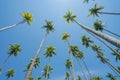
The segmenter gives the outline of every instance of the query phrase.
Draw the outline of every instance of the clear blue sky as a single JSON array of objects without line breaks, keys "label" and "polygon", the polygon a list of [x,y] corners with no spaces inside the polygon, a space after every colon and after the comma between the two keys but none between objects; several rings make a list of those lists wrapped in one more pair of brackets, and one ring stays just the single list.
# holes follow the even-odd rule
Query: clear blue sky
[{"label": "clear blue sky", "polygon": [[[90,0],[90,4],[83,4],[83,0],[18,0],[20,1],[12,0],[0,0],[0,28],[16,23],[22,20],[20,14],[26,11],[28,11],[33,14],[35,21],[36,22],[32,23],[30,27],[25,24],[18,26],[15,28],[1,32],[0,33],[0,63],[2,63],[7,56],[8,48],[9,44],[13,44],[16,43],[21,44],[22,48],[22,51],[16,58],[12,57],[8,60],[6,64],[4,65],[2,73],[0,75],[0,80],[4,80],[7,78],[3,75],[7,70],[11,68],[15,68],[16,74],[15,72],[15,77],[8,80],[24,80],[25,76],[25,72],[23,72],[30,60],[33,57],[37,50],[44,34],[45,34],[45,30],[41,28],[45,23],[46,18],[47,19],[54,22],[55,32],[49,34],[40,54],[41,62],[41,63],[40,67],[33,71],[33,77],[36,78],[41,74],[43,68],[47,63],[48,60],[45,58],[43,54],[45,49],[47,45],[52,45],[56,47],[56,49],[57,55],[52,57],[51,61],[51,65],[54,69],[53,72],[50,77],[50,80],[64,80],[65,74],[65,61],[68,57],[68,47],[66,43],[65,43],[61,40],[61,36],[63,32],[67,32],[71,34],[71,36],[70,40],[71,44],[79,46],[79,49],[83,51],[86,61],[93,76],[100,76],[104,78],[106,80],[105,75],[109,72],[113,73],[114,74],[109,68],[109,67],[104,64],[103,64],[96,58],[96,54],[90,49],[86,49],[81,43],[81,36],[85,34],[91,37],[91,39],[94,39],[96,44],[101,45],[101,47],[105,50],[105,54],[110,60],[112,64],[117,65],[120,63],[120,62],[116,63],[115,62],[114,57],[110,55],[110,50],[108,49],[101,43],[95,39],[77,25],[72,23],[72,24],[67,25],[65,21],[62,17],[67,11],[69,9],[75,13],[78,17],[77,20],[79,21],[83,24],[87,26],[92,27],[93,26],[93,22],[97,19],[101,19],[102,21],[106,23],[108,29],[119,34],[120,34],[120,27],[119,29],[120,21],[120,16],[101,15],[100,17],[89,17],[88,19],[88,13],[89,15],[88,9],[94,6],[95,3],[98,3],[98,5],[103,5],[104,7],[104,11],[113,12],[120,12],[120,5],[119,7],[120,1],[110,0],[96,0],[94,1]],[[76,76],[81,73],[79,66],[75,60],[75,70]]]}]

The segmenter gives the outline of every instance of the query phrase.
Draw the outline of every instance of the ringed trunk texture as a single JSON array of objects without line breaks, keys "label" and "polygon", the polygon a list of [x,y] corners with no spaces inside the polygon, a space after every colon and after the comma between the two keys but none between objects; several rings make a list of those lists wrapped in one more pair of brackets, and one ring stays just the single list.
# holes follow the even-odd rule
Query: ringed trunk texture
[{"label": "ringed trunk texture", "polygon": [[17,26],[26,22],[26,20],[24,20],[16,24],[13,24],[13,25],[1,28],[0,27],[0,32],[5,31],[3,30],[8,30],[9,29]]},{"label": "ringed trunk texture", "polygon": [[31,66],[30,64],[30,68],[29,68],[25,77],[25,80],[29,80],[31,76],[33,68],[34,68],[34,64],[36,59],[37,59],[39,55],[44,42],[45,42],[46,38],[48,34],[48,32],[46,32],[46,33],[42,40],[36,53],[33,60]]},{"label": "ringed trunk texture", "polygon": [[117,47],[120,48],[120,40],[114,38],[108,35],[101,32],[95,31],[95,30],[88,27],[84,25],[83,25],[75,20],[73,21],[79,25],[79,26],[88,31],[94,34],[103,39]]}]

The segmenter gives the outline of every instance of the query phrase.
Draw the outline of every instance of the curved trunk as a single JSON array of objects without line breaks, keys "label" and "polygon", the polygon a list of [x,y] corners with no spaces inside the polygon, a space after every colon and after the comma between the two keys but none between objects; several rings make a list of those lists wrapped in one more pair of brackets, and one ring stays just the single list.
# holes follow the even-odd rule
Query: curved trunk
[{"label": "curved trunk", "polygon": [[119,35],[108,30],[104,28],[103,27],[104,31],[106,31],[116,36],[120,37],[120,35]]},{"label": "curved trunk", "polygon": [[82,60],[90,76],[90,79],[92,79],[92,74],[91,74],[85,61],[84,60],[83,58]]},{"label": "curved trunk", "polygon": [[97,12],[101,14],[105,14],[116,15],[120,15],[120,13],[116,13],[106,12]]},{"label": "curved trunk", "polygon": [[76,59],[79,64],[83,74],[85,78],[85,80],[89,80],[88,79],[85,72],[84,71],[81,64],[80,63],[79,59],[77,57]]},{"label": "curved trunk", "polygon": [[111,37],[108,35],[98,31],[95,31],[95,30],[88,27],[84,25],[83,25],[75,20],[73,21],[79,25],[79,26],[88,31],[100,37],[110,43],[119,48],[120,48],[120,40],[114,39],[116,38]]},{"label": "curved trunk", "polygon": [[16,24],[13,24],[13,25],[1,28],[0,27],[0,32],[6,30],[17,26],[26,22],[26,20],[24,20]]},{"label": "curved trunk", "polygon": [[87,32],[100,41],[107,47],[117,55],[120,56],[120,53],[115,50],[111,47],[105,42],[99,38],[88,31]]},{"label": "curved trunk", "polygon": [[48,34],[48,33],[47,31],[41,42],[37,51],[31,64],[29,69],[28,69],[27,73],[25,77],[25,80],[29,80],[30,76],[31,78],[32,71],[34,67],[35,60],[37,59],[39,55],[44,42],[45,42],[46,38]]},{"label": "curved trunk", "polygon": [[[72,62],[72,72],[73,80],[76,80],[74,68],[73,58],[72,57],[72,53],[69,53],[71,62]],[[70,44],[68,40],[67,41],[69,48],[70,46]]]}]

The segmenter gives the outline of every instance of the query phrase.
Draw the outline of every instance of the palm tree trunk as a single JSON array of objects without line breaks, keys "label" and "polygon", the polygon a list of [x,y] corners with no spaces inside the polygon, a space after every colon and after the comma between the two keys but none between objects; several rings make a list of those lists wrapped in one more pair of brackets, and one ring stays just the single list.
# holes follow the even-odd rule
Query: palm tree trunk
[{"label": "palm tree trunk", "polygon": [[77,57],[76,59],[77,61],[80,66],[80,67],[85,78],[85,80],[89,80],[88,79],[84,70],[83,69],[81,64],[80,63],[79,59]]},{"label": "palm tree trunk", "polygon": [[118,73],[108,64],[107,64],[110,69],[119,77],[120,77]]},{"label": "palm tree trunk", "polygon": [[29,80],[30,76],[31,78],[32,71],[34,67],[35,60],[37,59],[39,55],[44,42],[45,42],[46,38],[48,34],[48,33],[47,31],[41,42],[37,51],[31,64],[29,69],[28,69],[27,73],[25,77],[25,80]]},{"label": "palm tree trunk", "polygon": [[26,20],[24,20],[16,24],[13,24],[13,25],[1,28],[0,27],[0,32],[6,30],[17,26],[26,22]]},{"label": "palm tree trunk", "polygon": [[[116,68],[109,62],[101,55],[100,56],[110,68],[120,77],[119,75],[120,73],[120,71]],[[99,51],[98,52],[99,54]],[[117,72],[118,73],[116,73],[116,72]]]},{"label": "palm tree trunk", "polygon": [[83,58],[82,60],[90,76],[90,80],[92,78],[92,74],[91,74],[85,61],[84,60]]},{"label": "palm tree trunk", "polygon": [[95,30],[88,27],[84,25],[83,25],[75,20],[73,21],[76,23],[82,28],[100,37],[110,43],[119,48],[120,48],[120,40],[118,40],[108,35],[98,31],[95,31]]},{"label": "palm tree trunk", "polygon": [[115,50],[111,47],[105,42],[99,38],[88,31],[87,32],[100,41],[107,47],[117,55],[120,56],[120,53]]},{"label": "palm tree trunk", "polygon": [[[70,59],[72,63],[72,72],[73,80],[76,80],[74,68],[74,64],[73,60],[72,53],[69,53]],[[67,41],[69,48],[70,46],[70,44],[68,40]]]},{"label": "palm tree trunk", "polygon": [[46,79],[44,80],[48,80],[48,76],[49,72],[47,71],[49,71],[50,61],[50,57],[49,57],[47,70]]},{"label": "palm tree trunk", "polygon": [[105,14],[116,15],[120,15],[120,13],[116,13],[106,12],[97,12],[101,14]]},{"label": "palm tree trunk", "polygon": [[1,67],[5,64],[10,57],[12,55],[9,55],[0,66]]},{"label": "palm tree trunk", "polygon": [[104,31],[106,31],[116,36],[120,37],[120,35],[119,35],[108,30],[104,28],[103,27]]}]

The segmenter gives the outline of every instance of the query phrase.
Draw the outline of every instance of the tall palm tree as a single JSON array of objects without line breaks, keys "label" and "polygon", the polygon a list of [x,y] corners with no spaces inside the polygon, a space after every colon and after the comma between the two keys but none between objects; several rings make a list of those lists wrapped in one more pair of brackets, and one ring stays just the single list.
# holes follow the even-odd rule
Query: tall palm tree
[{"label": "tall palm tree", "polygon": [[67,15],[62,16],[66,19],[67,23],[74,22],[79,25],[79,26],[85,30],[90,32],[99,37],[103,39],[117,47],[120,48],[120,40],[118,40],[104,33],[96,31],[95,30],[88,27],[82,24],[75,20],[76,16],[77,15],[73,15],[71,11],[69,9],[67,13],[65,14]]},{"label": "tall palm tree", "polygon": [[115,50],[109,45],[104,41],[95,35],[91,33],[88,31],[87,32],[97,39],[101,42],[113,52],[115,52],[113,53],[120,57],[120,53],[119,52]]},{"label": "tall palm tree", "polygon": [[103,24],[101,20],[97,20],[93,23],[95,24],[93,25],[95,30],[100,31],[102,32],[103,30],[112,34],[118,37],[120,37],[120,35],[117,34],[109,30],[105,29]]},{"label": "tall palm tree", "polygon": [[42,40],[36,53],[34,57],[31,65],[30,66],[29,70],[27,72],[25,80],[29,80],[30,77],[32,73],[32,71],[34,67],[35,60],[37,59],[39,55],[44,42],[45,42],[46,38],[47,38],[47,36],[49,33],[54,31],[53,23],[50,21],[46,20],[45,23],[46,21],[46,25],[45,25],[41,28],[45,28],[46,30],[46,32]]},{"label": "tall palm tree", "polygon": [[2,65],[4,65],[11,56],[15,56],[16,57],[19,53],[19,51],[20,53],[22,49],[21,48],[20,44],[10,44],[9,47],[8,56],[3,62],[0,67],[2,67]]},{"label": "tall palm tree", "polygon": [[10,69],[6,72],[5,76],[8,78],[5,80],[7,80],[11,77],[14,77],[15,73],[14,69]]},{"label": "tall palm tree", "polygon": [[89,74],[90,78],[92,77],[92,76],[88,68],[86,63],[83,58],[84,58],[83,52],[79,50],[77,46],[72,46],[74,45],[71,46],[69,51],[73,53],[73,55],[76,59],[79,64],[83,74],[84,75],[86,80],[87,80],[87,77],[85,71],[83,69],[81,64],[79,60],[81,60],[84,64]]},{"label": "tall palm tree", "polygon": [[107,77],[111,80],[117,80],[117,77],[113,75],[110,73],[108,73],[106,77]]},{"label": "tall palm tree", "polygon": [[[46,80],[46,78],[49,79],[50,78],[50,74],[51,74],[53,69],[50,65],[46,65],[43,70],[43,75],[41,75],[45,77],[45,79]],[[49,70],[48,71],[48,69],[49,69]]]},{"label": "tall palm tree", "polygon": [[[54,55],[56,55],[55,48],[56,47],[51,46],[47,46],[44,54],[47,59],[48,57],[49,61],[48,59],[48,65],[50,66],[50,58]],[[45,80],[48,80],[49,78],[50,73],[49,70],[50,67],[49,68],[48,66],[46,75]]]},{"label": "tall palm tree", "polygon": [[[72,63],[72,76],[73,80],[76,80],[74,68],[73,57],[72,53],[70,51],[69,56]],[[63,33],[62,38],[62,40],[66,41],[69,47],[71,46],[68,40],[70,38],[70,34],[66,33]],[[69,22],[70,20],[67,20],[69,24]],[[69,15],[68,14],[68,16],[69,16]],[[73,17],[74,17],[74,16],[73,15]],[[71,21],[72,21],[73,20],[71,20]]]},{"label": "tall palm tree", "polygon": [[89,16],[99,16],[99,14],[105,14],[116,15],[120,15],[120,13],[116,13],[106,12],[100,11],[105,7],[101,6],[97,6],[97,4],[95,4],[94,7],[89,9],[90,13]]},{"label": "tall palm tree", "polygon": [[84,34],[81,38],[82,45],[85,45],[86,47],[87,48],[91,46],[90,43],[94,43],[94,41],[90,39],[90,38],[85,35]]},{"label": "tall palm tree", "polygon": [[90,80],[103,80],[103,78],[98,76],[99,77],[92,77],[92,79]]},{"label": "tall palm tree", "polygon": [[120,71],[110,63],[108,58],[104,56],[102,52],[101,53],[102,50],[99,46],[95,45],[92,46],[93,52],[94,50],[97,54],[97,56],[101,61],[102,63],[107,64],[109,68],[110,68],[115,72],[118,77],[120,73]]},{"label": "tall palm tree", "polygon": [[24,12],[26,13],[22,13],[21,15],[23,18],[24,19],[16,24],[13,24],[13,25],[1,28],[0,27],[0,32],[6,30],[7,30],[11,28],[15,27],[26,22],[27,22],[28,25],[30,25],[30,23],[34,21],[32,16],[33,15],[28,12]]}]

